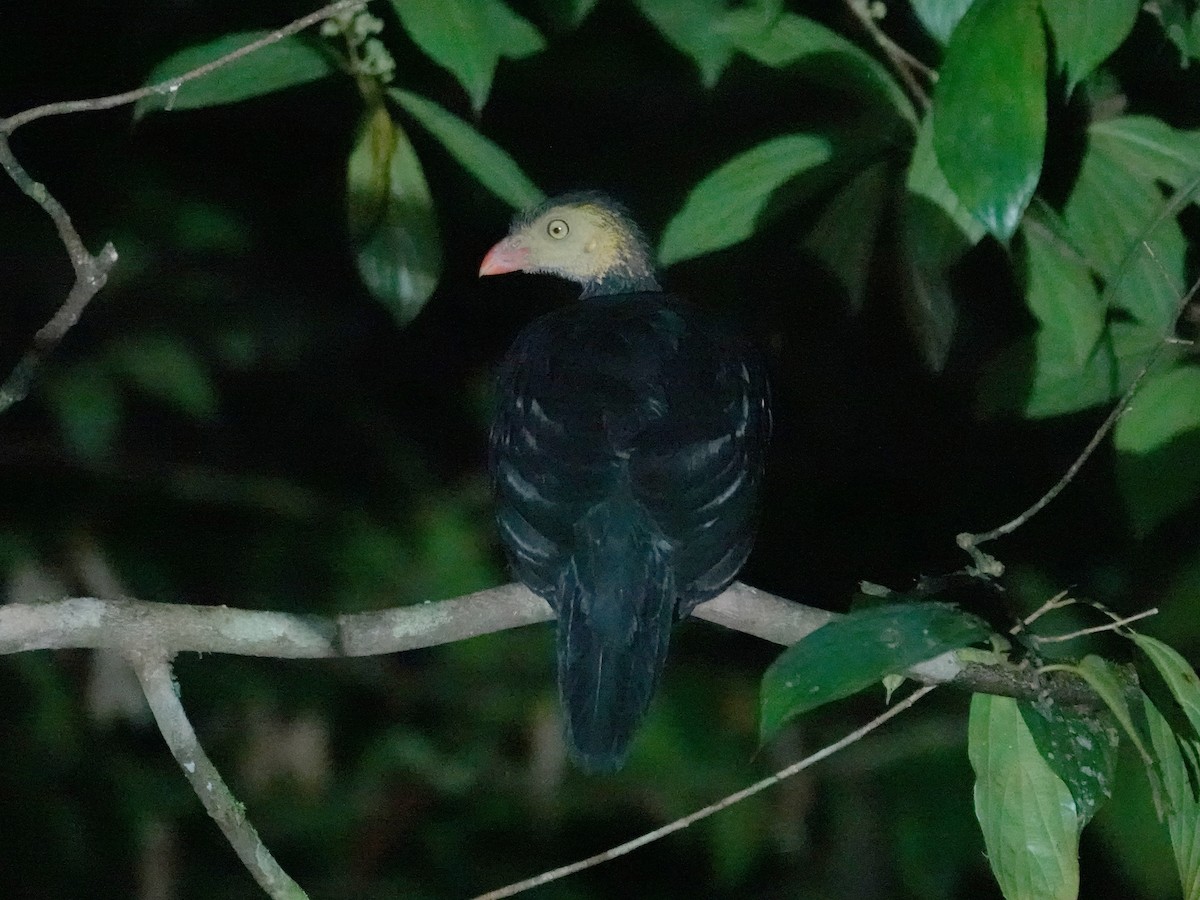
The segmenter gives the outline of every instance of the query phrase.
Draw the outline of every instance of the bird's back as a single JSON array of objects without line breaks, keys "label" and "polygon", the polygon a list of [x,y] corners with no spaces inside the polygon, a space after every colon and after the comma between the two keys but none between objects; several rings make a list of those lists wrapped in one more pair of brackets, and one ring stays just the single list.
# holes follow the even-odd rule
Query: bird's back
[{"label": "bird's back", "polygon": [[745,560],[753,540],[755,511],[769,426],[765,382],[756,360],[741,344],[724,336],[694,309],[659,292],[591,298],[542,317],[523,330],[504,363],[491,442],[491,468],[498,498],[497,518],[514,574],[558,611],[560,685],[568,715],[568,735],[576,758],[593,769],[611,769],[621,763],[634,728],[644,713],[663,666],[672,622],[727,586]]}]

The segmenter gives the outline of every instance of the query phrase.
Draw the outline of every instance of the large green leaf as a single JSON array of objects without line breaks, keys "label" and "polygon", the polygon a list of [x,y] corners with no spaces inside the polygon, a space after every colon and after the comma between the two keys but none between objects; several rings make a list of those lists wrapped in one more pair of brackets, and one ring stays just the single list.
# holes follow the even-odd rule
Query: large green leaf
[{"label": "large green leaf", "polygon": [[715,84],[735,51],[729,37],[721,27],[721,20],[725,14],[725,0],[635,0],[635,4],[643,15],[655,26],[667,41],[693,60],[699,69],[703,83],[709,87]]},{"label": "large green leaf", "polygon": [[367,115],[348,161],[347,205],[350,234],[355,246],[357,267],[364,283],[373,296],[386,306],[400,324],[405,324],[418,314],[435,288],[441,272],[442,250],[432,200],[420,163],[405,132],[393,122],[384,106]]},{"label": "large green leaf", "polygon": [[973,246],[986,234],[986,230],[965,206],[951,187],[939,165],[933,144],[933,121],[927,117],[921,124],[910,161],[906,181],[906,186],[910,194],[923,198],[940,209],[961,233],[967,246]]},{"label": "large green leaf", "polygon": [[1175,324],[1183,282],[1186,242],[1173,212],[1151,174],[1130,167],[1124,154],[1114,154],[1112,136],[1090,143],[1074,187],[1063,209],[1063,218],[1073,239],[1095,271],[1107,281],[1103,298],[1108,306],[1120,308],[1163,335]]},{"label": "large green leaf", "polygon": [[1074,363],[1082,370],[1092,355],[1105,328],[1106,315],[1086,260],[1032,216],[1023,224],[1026,300],[1042,331],[1062,332],[1059,344],[1071,348]]},{"label": "large green leaf", "polygon": [[1014,699],[975,693],[971,703],[968,752],[976,778],[974,793],[976,814],[982,828],[989,864],[1007,900],[1075,900],[1079,887],[1078,847],[1079,817],[1071,791],[1046,762],[1036,744]]},{"label": "large green leaf", "polygon": [[733,158],[705,177],[691,191],[683,207],[669,222],[662,237],[658,251],[659,261],[665,265],[727,247],[749,238],[760,224],[760,218],[774,192],[791,179],[822,166],[832,158],[833,150],[830,140],[819,135],[795,134],[775,137]]},{"label": "large green leaf", "polygon": [[1042,8],[1054,39],[1056,54],[1066,73],[1068,92],[1072,90],[1122,43],[1132,29],[1141,5],[1140,0],[1042,0]]},{"label": "large green leaf", "polygon": [[885,675],[903,672],[919,663],[986,638],[991,631],[984,621],[947,604],[925,602],[888,604],[862,609],[831,621],[784,651],[764,674],[761,691],[760,737],[765,740],[775,734],[784,723],[808,710],[855,693],[880,681]]},{"label": "large green leaf", "polygon": [[[880,62],[857,45],[817,22],[790,12],[774,15],[764,15],[763,11],[740,8],[730,11],[721,21],[721,27],[738,50],[765,65],[775,68],[784,68],[805,60],[820,59],[828,69],[828,62],[839,60],[849,64],[847,75],[865,80],[868,86],[881,95],[904,120],[915,126],[918,118],[910,100],[891,74]],[[835,70],[834,75],[845,84],[845,78],[842,72]]]},{"label": "large green leaf", "polygon": [[946,44],[957,25],[975,0],[911,0],[911,8],[927,32],[941,43]]},{"label": "large green leaf", "polygon": [[1200,807],[1194,787],[1200,772],[1197,768],[1200,745],[1190,740],[1180,740],[1167,721],[1147,698],[1143,697],[1144,708],[1156,761],[1165,795],[1167,824],[1182,889],[1182,895],[1189,900],[1200,896]]},{"label": "large green leaf", "polygon": [[1197,461],[1200,450],[1200,367],[1185,365],[1147,376],[1130,408],[1116,425],[1114,443],[1120,454],[1117,460],[1118,484],[1135,532],[1140,535],[1147,534],[1165,519],[1187,507],[1200,495],[1200,466]]},{"label": "large green leaf", "polygon": [[453,157],[487,189],[516,209],[523,209],[536,204],[544,198],[544,194],[524,173],[517,164],[505,151],[466,122],[432,101],[413,93],[400,89],[390,89],[388,94],[434,136]]},{"label": "large green leaf", "polygon": [[862,309],[875,246],[876,236],[889,195],[890,165],[884,161],[867,167],[855,176],[833,196],[806,236],[804,246],[814,254],[837,279],[847,294],[851,308],[856,311]]},{"label": "large green leaf", "polygon": [[1071,709],[1046,698],[1034,702],[1018,701],[1018,707],[1041,755],[1052,770],[1068,787],[1074,800],[1080,829],[1089,822],[1101,804],[1111,798],[1119,743],[1119,734],[1113,717],[1107,709],[1095,712]]},{"label": "large green leaf", "polygon": [[1155,667],[1162,677],[1175,701],[1186,716],[1196,734],[1200,734],[1200,677],[1177,650],[1157,639],[1134,631],[1131,635],[1133,640]]},{"label": "large green leaf", "polygon": [[933,103],[934,145],[940,166],[951,187],[969,210],[995,236],[1006,241],[1015,230],[1037,184],[1041,170],[1046,130],[1046,45],[1037,0],[976,0],[955,30],[948,45]]},{"label": "large green leaf", "polygon": [[[1148,179],[1161,181],[1177,191],[1193,186],[1200,177],[1200,131],[1182,131],[1174,129],[1161,120],[1150,116],[1125,116],[1096,121],[1089,128],[1089,138],[1092,146],[1121,165],[1127,171]],[[1189,202],[1197,201],[1194,195]]]},{"label": "large green leaf", "polygon": [[466,91],[475,110],[482,109],[489,94],[496,67],[501,57],[519,59],[542,50],[545,40],[532,25],[514,12],[500,0],[390,0],[402,24],[411,38],[429,57],[452,73]]},{"label": "large green leaf", "polygon": [[[189,109],[231,103],[264,95],[279,90],[314,81],[337,71],[332,57],[300,36],[293,35],[267,45],[258,50],[164,93],[139,100],[134,109],[135,119],[155,110]],[[226,55],[268,35],[269,31],[248,31],[229,35],[179,51],[156,65],[146,79],[148,86],[166,82]]]}]

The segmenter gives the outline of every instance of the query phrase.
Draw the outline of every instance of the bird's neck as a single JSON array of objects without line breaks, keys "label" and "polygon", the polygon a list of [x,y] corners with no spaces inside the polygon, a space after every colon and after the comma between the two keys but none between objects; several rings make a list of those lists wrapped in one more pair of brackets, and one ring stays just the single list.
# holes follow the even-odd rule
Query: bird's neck
[{"label": "bird's neck", "polygon": [[662,291],[648,252],[643,246],[626,247],[618,256],[615,264],[611,266],[599,277],[583,283],[582,299],[621,294]]}]

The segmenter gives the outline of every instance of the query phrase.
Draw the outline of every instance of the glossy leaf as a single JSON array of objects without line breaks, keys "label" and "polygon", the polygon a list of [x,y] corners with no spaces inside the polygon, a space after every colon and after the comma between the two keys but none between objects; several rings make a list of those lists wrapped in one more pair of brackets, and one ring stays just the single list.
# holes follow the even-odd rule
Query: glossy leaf
[{"label": "glossy leaf", "polygon": [[[842,61],[848,65],[848,76],[864,79],[868,86],[881,95],[900,116],[915,127],[918,119],[916,112],[906,94],[890,73],[877,59],[849,40],[818,22],[790,12],[774,15],[766,14],[761,10],[740,8],[730,11],[721,21],[721,27],[738,50],[762,64],[774,68],[783,68],[808,60],[820,60],[826,69],[830,61]],[[838,80],[845,86],[841,71],[836,73]]]},{"label": "glossy leaf", "polygon": [[1103,297],[1106,306],[1123,309],[1139,321],[1165,334],[1174,324],[1183,288],[1185,241],[1178,222],[1152,176],[1129,168],[1122,157],[1111,154],[1111,142],[1094,140],[1086,153],[1074,188],[1065,205],[1062,216],[1074,240],[1095,271],[1107,281]]},{"label": "glossy leaf", "polygon": [[674,47],[692,59],[700,71],[702,81],[706,87],[714,86],[733,54],[734,50],[729,38],[719,26],[725,11],[724,0],[635,0],[636,7]]},{"label": "glossy leaf", "polygon": [[1027,220],[1023,228],[1025,254],[1024,259],[1027,303],[1043,331],[1061,331],[1060,344],[1070,348],[1074,363],[1080,370],[1086,365],[1105,329],[1106,315],[1089,268],[1084,258],[1049,229],[1035,221]]},{"label": "glossy leaf", "polygon": [[948,182],[970,212],[996,237],[1006,241],[1014,232],[1039,180],[1046,134],[1046,44],[1037,0],[976,0],[956,29],[949,43],[935,94],[932,112],[936,155]]},{"label": "glossy leaf", "polygon": [[1078,828],[1082,829],[1104,802],[1111,798],[1116,766],[1119,735],[1114,718],[1109,711],[1080,711],[1055,703],[1047,697],[1034,702],[1018,701],[1018,708],[1042,757],[1052,770],[1068,787],[1074,800],[1078,818]]},{"label": "glossy leaf", "polygon": [[[332,57],[300,36],[293,35],[270,44],[169,91],[139,100],[134,109],[135,119],[155,110],[179,110],[233,103],[317,80],[338,71]],[[269,31],[248,31],[228,35],[172,54],[153,68],[145,83],[151,85],[168,81],[224,56],[268,35]]]},{"label": "glossy leaf", "polygon": [[406,134],[393,121],[382,106],[365,119],[348,162],[347,199],[349,230],[355,246],[358,271],[370,293],[388,308],[400,324],[405,324],[418,314],[436,286],[442,267],[441,244],[431,198],[419,161]]},{"label": "glossy leaf", "polygon": [[537,30],[500,0],[390,0],[405,30],[426,55],[452,73],[466,91],[475,110],[481,110],[488,97],[496,68],[501,57],[519,59],[541,50],[545,41]]},{"label": "glossy leaf", "polygon": [[926,31],[943,45],[947,43],[956,26],[971,6],[974,0],[910,0],[911,7]]},{"label": "glossy leaf", "polygon": [[822,166],[832,158],[832,145],[828,139],[817,135],[795,134],[773,138],[733,158],[705,177],[691,190],[683,208],[668,222],[657,253],[663,266],[733,245],[750,237],[761,224],[760,219],[773,193],[792,178]]},{"label": "glossy leaf", "polygon": [[1042,9],[1053,37],[1057,59],[1066,71],[1068,93],[1121,45],[1132,29],[1141,5],[1140,0],[1042,0]]},{"label": "glossy leaf", "polygon": [[885,161],[866,168],[851,179],[827,204],[821,215],[808,231],[804,244],[837,279],[845,291],[852,309],[858,312],[863,304],[878,230],[885,205],[888,201],[890,167]]},{"label": "glossy leaf", "polygon": [[974,793],[976,814],[982,829],[989,863],[1005,897],[1011,900],[1075,900],[1079,887],[1078,845],[1079,817],[1071,792],[1042,757],[1019,709],[1016,699],[975,693],[971,701],[968,752],[976,778]]},{"label": "glossy leaf", "polygon": [[985,228],[969,211],[952,189],[940,167],[934,150],[932,119],[926,118],[921,125],[912,154],[906,179],[906,186],[910,194],[923,198],[940,209],[961,233],[968,246],[974,246],[987,233]]},{"label": "glossy leaf", "polygon": [[1166,817],[1169,834],[1184,898],[1200,897],[1200,807],[1194,787],[1198,776],[1197,761],[1200,756],[1200,745],[1190,740],[1181,741],[1164,718],[1147,698],[1143,698],[1145,715],[1166,802]]},{"label": "glossy leaf", "polygon": [[544,200],[544,195],[504,150],[470,125],[431,100],[401,89],[392,89],[387,92],[399,105],[429,131],[458,162],[487,189],[516,209],[524,209]]},{"label": "glossy leaf", "polygon": [[[1131,172],[1148,179],[1161,181],[1177,191],[1195,184],[1200,175],[1200,131],[1181,131],[1172,128],[1161,120],[1150,116],[1125,116],[1094,122],[1089,129],[1089,137],[1093,147]],[[1198,202],[1194,195],[1189,202]]]},{"label": "glossy leaf", "polygon": [[209,418],[216,413],[218,401],[215,387],[207,370],[201,363],[192,349],[179,339],[169,335],[148,334],[119,338],[106,352],[106,362],[117,372],[144,393],[160,400],[180,411],[195,418]]},{"label": "glossy leaf", "polygon": [[829,622],[783,652],[768,669],[762,680],[760,735],[763,740],[772,737],[786,721],[821,705],[852,695],[880,681],[885,675],[900,673],[921,662],[986,638],[991,629],[980,619],[947,604],[924,602],[880,605],[859,610]]},{"label": "glossy leaf", "polygon": [[1148,376],[1130,408],[1118,422],[1114,433],[1114,443],[1120,454],[1117,460],[1118,485],[1136,534],[1145,535],[1167,518],[1179,512],[1200,497],[1200,467],[1196,463],[1200,447],[1200,367],[1185,365]]}]

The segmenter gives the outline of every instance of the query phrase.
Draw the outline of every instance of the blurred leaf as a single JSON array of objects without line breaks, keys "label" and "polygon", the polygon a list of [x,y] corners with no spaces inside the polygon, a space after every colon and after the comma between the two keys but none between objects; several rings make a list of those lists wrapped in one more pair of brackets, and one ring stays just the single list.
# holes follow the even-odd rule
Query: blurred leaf
[{"label": "blurred leaf", "polygon": [[862,309],[877,234],[888,195],[890,167],[887,162],[879,162],[862,170],[834,195],[805,237],[804,246],[820,259],[845,290],[852,309],[857,312]]},{"label": "blurred leaf", "polygon": [[93,362],[84,362],[60,371],[47,381],[46,388],[49,404],[59,424],[66,442],[74,453],[87,461],[97,461],[111,454],[119,432],[123,416],[123,406],[121,394],[111,375]]},{"label": "blurred leaf", "polygon": [[1183,280],[1186,245],[1180,226],[1153,177],[1128,167],[1126,160],[1111,153],[1111,142],[1102,140],[1090,143],[1074,187],[1063,210],[1063,218],[1073,239],[1095,271],[1107,281],[1103,298],[1107,306],[1124,309],[1139,321],[1165,334],[1175,323]]},{"label": "blurred leaf", "polygon": [[1042,0],[1042,8],[1054,40],[1056,54],[1066,73],[1068,94],[1120,45],[1132,30],[1141,4],[1140,0]]},{"label": "blurred leaf", "polygon": [[1106,156],[1116,161],[1128,171],[1147,178],[1163,182],[1176,190],[1181,190],[1194,184],[1200,175],[1200,131],[1180,131],[1151,116],[1123,116],[1093,122],[1088,131],[1091,144]]},{"label": "blurred leaf", "polygon": [[544,46],[544,39],[529,22],[514,12],[500,0],[390,0],[406,32],[425,54],[452,73],[466,91],[475,110],[481,110],[487,99],[500,57],[519,59],[540,51]]},{"label": "blurred leaf", "polygon": [[1130,637],[1149,659],[1162,676],[1172,695],[1183,711],[1195,732],[1200,735],[1200,679],[1190,665],[1174,648],[1152,637],[1134,631]]},{"label": "blurred leaf", "polygon": [[1200,442],[1200,368],[1187,365],[1147,376],[1129,409],[1116,425],[1113,442],[1119,453],[1117,464],[1118,486],[1137,535],[1146,535],[1167,518],[1187,507],[1200,495],[1200,467],[1196,463]]},{"label": "blurred leaf", "polygon": [[1086,365],[1105,329],[1105,311],[1085,260],[1031,215],[1026,220],[1021,230],[1024,237],[1025,291],[1027,303],[1042,330],[1062,332],[1057,344],[1071,347],[1074,362],[1079,369]]},{"label": "blurred leaf", "polygon": [[540,5],[545,13],[556,22],[561,23],[569,28],[575,28],[582,24],[599,0],[541,0]]},{"label": "blurred leaf", "polygon": [[707,87],[714,86],[734,52],[729,37],[722,32],[719,26],[725,11],[725,0],[634,0],[635,5],[670,44],[693,60],[699,69],[703,84]]},{"label": "blurred leaf", "polygon": [[663,266],[733,245],[750,237],[760,224],[760,218],[774,192],[792,178],[825,164],[832,158],[832,146],[827,138],[803,133],[775,137],[733,158],[705,177],[692,189],[682,209],[668,222],[659,246],[658,257]]},{"label": "blurred leaf", "polygon": [[907,121],[915,127],[918,120],[916,112],[904,91],[891,74],[877,59],[857,45],[817,22],[790,12],[775,15],[770,10],[739,8],[727,13],[720,23],[720,28],[738,50],[764,65],[777,69],[793,65],[805,59],[839,59],[848,62],[855,73],[863,77]]},{"label": "blurred leaf", "polygon": [[956,28],[948,46],[933,102],[934,144],[939,164],[951,187],[975,217],[996,237],[1006,241],[1014,232],[1039,180],[1046,133],[1046,45],[1037,0],[977,0]]},{"label": "blurred leaf", "polygon": [[544,198],[543,192],[531,182],[518,165],[505,151],[469,124],[428,99],[401,89],[390,89],[388,94],[433,135],[454,158],[487,189],[516,209],[524,209],[537,204]]},{"label": "blurred leaf", "polygon": [[958,23],[969,9],[975,0],[911,0],[912,9],[927,32],[942,44],[946,44]]},{"label": "blurred leaf", "polygon": [[[314,81],[338,71],[332,58],[300,36],[294,35],[279,40],[170,91],[138,100],[134,108],[135,120],[154,110],[180,110],[232,103]],[[154,85],[185,74],[272,33],[264,30],[235,33],[177,52],[155,66],[145,81],[146,85]]]},{"label": "blurred leaf", "polygon": [[144,334],[119,338],[107,349],[106,360],[116,373],[127,379],[145,394],[158,399],[181,412],[199,419],[210,418],[216,413],[218,405],[217,393],[209,374],[192,349],[179,338],[163,334]]},{"label": "blurred leaf", "polygon": [[[1082,367],[1077,363],[1075,341],[1066,331],[1042,328],[1031,338],[1023,339],[1005,350],[988,364],[979,387],[978,412],[986,416],[1018,413],[1029,418],[1041,418],[1071,413],[1112,401],[1122,395],[1148,357],[1162,341],[1161,334],[1138,324],[1115,322],[1104,333],[1095,350]],[[1163,353],[1159,365],[1169,365],[1170,354]]]},{"label": "blurred leaf", "polygon": [[1146,10],[1159,19],[1165,35],[1180,50],[1180,66],[1187,69],[1191,60],[1200,54],[1200,10],[1188,12],[1188,4],[1182,0],[1156,0],[1143,5]]},{"label": "blurred leaf", "polygon": [[437,285],[442,265],[441,244],[431,198],[420,163],[405,132],[393,122],[385,108],[380,107],[365,119],[348,162],[347,204],[350,232],[356,248],[356,260],[362,280],[375,299],[387,306],[400,325],[406,324],[419,313]]},{"label": "blurred leaf", "polygon": [[1166,816],[1169,834],[1184,897],[1193,898],[1200,896],[1200,804],[1197,800],[1194,786],[1200,773],[1197,769],[1197,760],[1200,755],[1200,745],[1193,741],[1180,741],[1164,718],[1147,698],[1142,698],[1156,760],[1161,773],[1163,788],[1167,802]]},{"label": "blurred leaf", "polygon": [[1074,710],[1055,703],[1047,697],[1034,702],[1018,701],[1018,708],[1042,758],[1071,791],[1078,817],[1077,827],[1081,829],[1090,821],[1098,808],[1111,797],[1119,742],[1119,734],[1113,717],[1107,709],[1096,712]]},{"label": "blurred leaf", "polygon": [[1014,699],[975,693],[971,703],[968,752],[976,775],[975,794],[976,814],[982,828],[989,864],[1006,898],[1010,900],[1075,900],[1079,886],[1078,849],[1078,814],[1070,791],[1042,757]]},{"label": "blurred leaf", "polygon": [[760,739],[767,741],[787,721],[811,709],[856,693],[880,681],[885,675],[902,672],[919,663],[986,638],[991,631],[982,620],[944,603],[923,602],[879,605],[852,612],[823,626],[784,651],[764,673],[761,691]]}]

